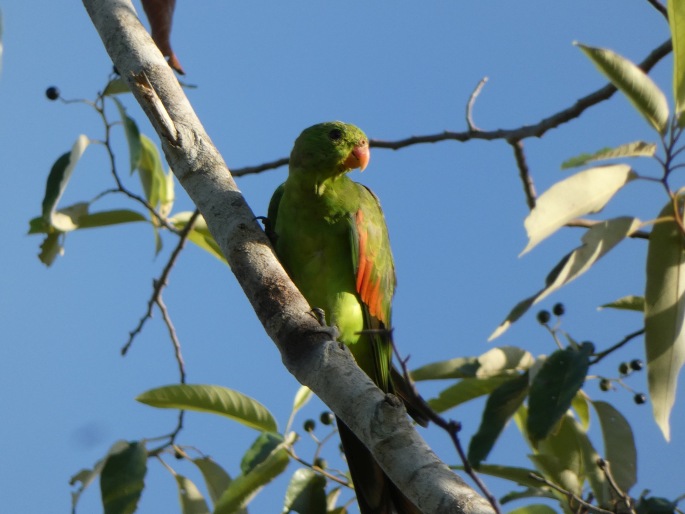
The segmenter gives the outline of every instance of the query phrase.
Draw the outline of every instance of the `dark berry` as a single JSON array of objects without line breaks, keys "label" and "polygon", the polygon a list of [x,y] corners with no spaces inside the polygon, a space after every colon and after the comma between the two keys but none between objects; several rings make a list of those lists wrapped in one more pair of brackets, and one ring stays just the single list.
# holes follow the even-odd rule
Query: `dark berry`
[{"label": "dark berry", "polygon": [[323,425],[330,425],[333,423],[334,417],[333,413],[327,411],[323,411],[320,416],[320,420]]},{"label": "dark berry", "polygon": [[586,342],[581,343],[581,348],[583,348],[586,352],[590,354],[594,354],[595,352],[595,344],[589,341],[584,341]]},{"label": "dark berry", "polygon": [[599,384],[600,390],[605,392],[611,390],[611,381],[607,379],[602,379]]},{"label": "dark berry", "polygon": [[326,469],[327,467],[327,463],[325,459],[321,458],[316,458],[313,464],[318,467],[322,469]]},{"label": "dark berry", "polygon": [[60,92],[58,88],[54,86],[53,86],[46,88],[45,94],[48,99],[53,101],[58,99],[60,95]]},{"label": "dark berry", "polygon": [[544,325],[548,323],[550,320],[551,316],[549,312],[549,311],[544,310],[540,310],[537,315],[537,319],[539,323]]},{"label": "dark berry", "polygon": [[308,419],[304,422],[303,427],[306,432],[311,432],[314,430],[315,426],[315,421],[312,419]]},{"label": "dark berry", "polygon": [[563,304],[561,303],[557,303],[553,306],[552,310],[553,314],[557,316],[562,316],[565,312],[565,308]]},{"label": "dark berry", "polygon": [[183,459],[184,457],[184,456],[181,452],[177,451],[174,452],[174,457],[179,460]]},{"label": "dark berry", "polygon": [[619,368],[618,369],[620,374],[624,375],[628,374],[630,367],[629,369],[629,364],[625,362],[622,362],[619,366]]},{"label": "dark berry", "polygon": [[636,393],[633,399],[635,403],[639,405],[646,403],[647,399],[646,395],[643,393]]},{"label": "dark berry", "polygon": [[629,364],[631,369],[635,371],[639,371],[643,369],[644,365],[642,361],[638,359],[634,359]]}]

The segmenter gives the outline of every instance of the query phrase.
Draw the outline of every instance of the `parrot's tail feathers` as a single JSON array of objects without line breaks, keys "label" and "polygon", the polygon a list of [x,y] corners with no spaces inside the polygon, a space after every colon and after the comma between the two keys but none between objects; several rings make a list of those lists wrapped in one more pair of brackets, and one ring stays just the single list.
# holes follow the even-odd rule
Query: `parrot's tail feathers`
[{"label": "parrot's tail feathers", "polygon": [[367,448],[341,420],[337,417],[337,424],[341,440],[354,486],[361,514],[421,514],[421,512],[395,485],[376,462]]}]

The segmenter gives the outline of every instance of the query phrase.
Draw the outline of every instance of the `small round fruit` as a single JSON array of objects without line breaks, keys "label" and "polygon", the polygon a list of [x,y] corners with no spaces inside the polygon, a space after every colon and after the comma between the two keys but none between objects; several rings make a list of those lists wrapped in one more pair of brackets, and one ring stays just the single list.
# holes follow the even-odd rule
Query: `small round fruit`
[{"label": "small round fruit", "polygon": [[332,412],[327,411],[323,411],[320,416],[320,420],[322,424],[327,426],[332,424],[334,420],[334,416]]},{"label": "small round fruit", "polygon": [[618,369],[620,374],[624,375],[628,374],[628,373],[630,369],[629,364],[625,362],[622,362],[619,366],[619,368]]},{"label": "small round fruit", "polygon": [[313,464],[321,469],[326,469],[327,467],[327,462],[325,459],[321,458],[316,458]]},{"label": "small round fruit", "polygon": [[306,432],[311,432],[314,430],[315,426],[315,421],[312,419],[308,419],[304,422],[303,427]]},{"label": "small round fruit", "polygon": [[590,354],[594,354],[595,352],[595,346],[593,342],[589,341],[586,341],[581,343],[581,348]]},{"label": "small round fruit", "polygon": [[631,369],[635,371],[639,371],[643,369],[644,365],[643,361],[642,361],[638,359],[633,359],[635,360],[630,361],[629,365]]},{"label": "small round fruit", "polygon": [[52,101],[56,100],[58,99],[60,95],[60,91],[59,90],[56,86],[51,86],[46,89],[45,94],[48,99]]},{"label": "small round fruit", "polygon": [[538,322],[543,325],[547,324],[550,320],[551,316],[549,312],[550,311],[542,310],[538,312],[537,317]]},{"label": "small round fruit", "polygon": [[602,379],[599,384],[600,390],[605,392],[610,390],[611,388],[611,381],[607,379]]},{"label": "small round fruit", "polygon": [[557,316],[562,316],[565,312],[565,308],[563,304],[561,303],[557,303],[553,306],[552,310],[553,314]]},{"label": "small round fruit", "polygon": [[643,393],[636,393],[633,399],[635,403],[639,405],[646,403],[647,399],[646,395]]}]

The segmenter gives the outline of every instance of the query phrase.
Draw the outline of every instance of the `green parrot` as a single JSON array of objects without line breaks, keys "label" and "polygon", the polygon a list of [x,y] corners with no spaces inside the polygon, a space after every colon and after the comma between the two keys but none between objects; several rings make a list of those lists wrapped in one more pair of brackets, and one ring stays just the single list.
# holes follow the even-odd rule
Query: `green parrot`
[{"label": "green parrot", "polygon": [[[392,368],[392,348],[388,333],[382,330],[391,328],[391,303],[396,284],[394,267],[385,220],[377,197],[367,188],[349,179],[346,173],[358,167],[363,172],[369,161],[369,142],[365,134],[355,126],[336,121],[314,125],[304,130],[296,140],[290,156],[288,178],[274,193],[268,209],[268,230],[277,255],[292,279],[312,307],[323,309],[328,324],[337,327],[340,341],[348,346],[361,369],[385,392],[402,392],[403,386],[397,383],[401,375]],[[420,512],[387,477],[367,449],[339,419],[338,428],[362,514],[416,513]],[[360,333],[373,329],[381,329],[374,332]]]}]

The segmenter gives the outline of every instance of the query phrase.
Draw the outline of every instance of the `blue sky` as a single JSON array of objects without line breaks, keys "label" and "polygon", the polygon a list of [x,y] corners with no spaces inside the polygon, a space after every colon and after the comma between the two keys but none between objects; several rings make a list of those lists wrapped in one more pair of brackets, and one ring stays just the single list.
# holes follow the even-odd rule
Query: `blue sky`
[{"label": "blue sky", "polygon": [[[188,74],[186,81],[199,86],[187,95],[231,169],[285,157],[299,131],[314,123],[338,118],[359,125],[372,138],[390,140],[465,128],[465,102],[480,79],[490,77],[474,108],[475,124],[484,129],[511,128],[535,122],[605,84],[603,79],[572,42],[606,46],[637,62],[668,37],[666,21],[645,1],[618,0],[565,2],[487,2],[295,2],[179,2],[171,41]],[[172,349],[158,313],[124,359],[118,352],[144,312],[154,278],[159,276],[174,240],[155,258],[152,231],[142,224],[69,234],[65,254],[48,270],[36,257],[41,238],[27,235],[28,220],[39,214],[45,180],[53,162],[83,133],[95,139],[103,137],[98,118],[88,107],[47,101],[43,90],[55,84],[66,98],[92,98],[103,86],[112,66],[80,2],[24,2],[2,0],[4,52],[0,82],[0,147],[3,151],[2,224],[5,241],[0,257],[0,323],[3,335],[0,364],[1,449],[0,480],[4,512],[69,512],[69,476],[95,463],[117,439],[135,440],[167,434],[174,427],[176,414],[144,407],[132,400],[140,392],[178,380]],[[485,341],[515,303],[540,289],[548,270],[580,241],[580,229],[566,229],[519,259],[526,242],[523,220],[527,212],[511,149],[505,142],[470,142],[413,146],[399,151],[375,149],[367,172],[353,174],[381,197],[393,245],[399,284],[393,313],[398,344],[414,367],[439,360],[483,353],[495,344],[521,346],[536,355],[553,352],[553,340],[534,320],[534,311],[493,344]],[[286,371],[228,268],[197,248],[189,246],[179,260],[164,296],[181,339],[190,382],[221,384],[257,398],[270,408],[284,428],[298,384]],[[562,326],[578,340],[591,340],[604,349],[642,325],[638,314],[597,311],[597,305],[643,290],[646,243],[628,240],[585,276],[542,303],[543,308],[562,300],[567,310]],[[646,123],[618,95],[574,121],[524,145],[538,192],[564,177],[559,163],[575,154],[654,136]],[[673,478],[681,467],[674,456],[685,454],[683,388],[671,418],[673,441],[666,445],[651,417],[650,406],[635,407],[629,392],[601,393],[594,380],[585,387],[592,398],[612,401],[633,425],[638,446],[639,480],[632,494],[648,489],[658,496],[674,497],[685,492]],[[257,433],[227,420],[191,413],[179,443],[197,446],[236,475],[240,458]],[[87,200],[112,185],[103,148],[91,144],[75,172],[61,205]],[[666,200],[656,186],[635,182],[619,193],[604,215],[630,214],[646,219],[654,218]],[[152,461],[139,513],[177,511],[175,481],[159,463]],[[265,214],[270,194],[286,175],[285,168],[239,179],[239,185],[256,214]],[[511,425],[487,462],[528,466],[516,427]],[[259,496],[252,512],[278,512],[286,481],[278,481]],[[638,339],[593,372],[615,377],[619,362],[644,356]],[[477,429],[482,402],[449,413],[464,423],[464,442]],[[421,433],[447,463],[457,462],[445,435],[434,428]],[[671,98],[671,60],[666,58],[651,74]],[[79,513],[98,512],[99,492],[95,486],[84,495]],[[125,98],[129,113],[149,136],[153,131],[131,98]],[[175,211],[191,210],[191,203],[178,187]],[[635,390],[646,391],[645,372],[627,380]],[[102,201],[102,208],[131,207],[122,197]],[[316,417],[324,407],[313,402],[299,418]],[[120,133],[116,142],[122,169],[128,158]],[[497,495],[513,488],[495,480],[488,482]],[[634,163],[641,173],[655,172],[652,162]],[[427,397],[439,390],[440,384],[420,384]],[[190,467],[167,460],[182,473],[192,474]],[[298,449],[307,457],[312,447],[303,441]],[[327,447],[332,460],[338,444]]]}]

